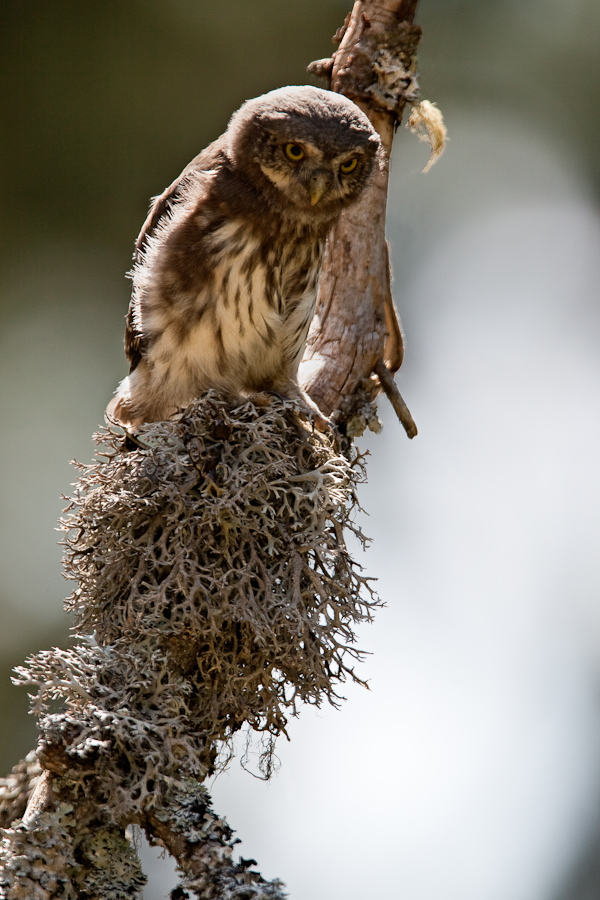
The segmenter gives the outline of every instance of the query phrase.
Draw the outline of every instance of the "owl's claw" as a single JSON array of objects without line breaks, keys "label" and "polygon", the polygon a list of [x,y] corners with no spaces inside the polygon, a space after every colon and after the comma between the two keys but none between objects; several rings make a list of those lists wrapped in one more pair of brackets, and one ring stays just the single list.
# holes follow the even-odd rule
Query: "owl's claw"
[{"label": "owl's claw", "polygon": [[337,435],[337,427],[332,420],[322,415],[320,412],[316,413],[312,410],[309,410],[309,417],[312,422],[314,428],[321,433],[325,433],[330,431]]},{"label": "owl's claw", "polygon": [[334,446],[338,449],[342,448],[343,435],[336,423],[332,418],[325,417],[320,411],[316,411],[311,407],[306,408],[306,414],[310,423],[312,424],[313,430],[321,434],[326,434],[333,440]]}]

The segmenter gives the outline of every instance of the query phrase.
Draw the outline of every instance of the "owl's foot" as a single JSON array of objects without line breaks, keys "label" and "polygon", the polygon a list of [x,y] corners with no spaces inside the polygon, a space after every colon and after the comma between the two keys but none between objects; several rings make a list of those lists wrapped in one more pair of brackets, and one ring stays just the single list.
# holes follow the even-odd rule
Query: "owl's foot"
[{"label": "owl's foot", "polygon": [[262,407],[268,407],[272,402],[274,398],[285,400],[292,400],[298,403],[302,406],[307,417],[314,429],[322,433],[333,432],[336,437],[339,432],[334,422],[323,415],[317,406],[306,393],[294,386],[294,389],[288,392],[272,390],[266,390],[254,392],[249,395],[249,399],[257,406]]},{"label": "owl's foot", "polygon": [[270,406],[274,399],[286,399],[283,395],[275,391],[269,391],[266,390],[262,391],[256,391],[245,396],[256,406],[260,408],[266,408]]},{"label": "owl's foot", "polygon": [[316,411],[309,407],[307,409],[307,415],[314,428],[321,433],[331,432],[336,436],[338,435],[338,431],[337,427],[333,421],[323,415],[320,411]]},{"label": "owl's foot", "polygon": [[325,416],[310,396],[297,385],[293,385],[293,391],[289,394],[304,406],[308,417],[316,430],[322,433],[332,432],[338,438],[338,430],[334,422],[329,418]]}]

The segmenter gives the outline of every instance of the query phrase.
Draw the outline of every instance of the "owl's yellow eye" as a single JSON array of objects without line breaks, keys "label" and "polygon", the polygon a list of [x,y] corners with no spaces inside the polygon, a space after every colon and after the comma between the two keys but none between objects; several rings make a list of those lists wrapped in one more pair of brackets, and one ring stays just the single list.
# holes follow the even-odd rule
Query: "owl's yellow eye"
[{"label": "owl's yellow eye", "polygon": [[358,163],[358,157],[353,157],[343,162],[340,166],[340,171],[345,174],[352,172],[356,167]]},{"label": "owl's yellow eye", "polygon": [[289,143],[285,145],[285,152],[287,157],[292,161],[297,162],[303,159],[305,155],[303,148],[299,144],[293,143]]}]

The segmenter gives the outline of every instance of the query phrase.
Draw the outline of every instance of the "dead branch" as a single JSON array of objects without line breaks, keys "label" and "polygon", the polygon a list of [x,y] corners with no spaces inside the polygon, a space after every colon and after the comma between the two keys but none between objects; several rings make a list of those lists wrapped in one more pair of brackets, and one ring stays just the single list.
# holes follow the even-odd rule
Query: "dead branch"
[{"label": "dead branch", "polygon": [[393,407],[409,438],[413,438],[417,433],[417,429],[413,419],[398,389],[391,372],[385,364],[381,357],[375,365],[374,370],[380,381],[381,386]]},{"label": "dead branch", "polygon": [[[345,94],[361,107],[381,136],[383,147],[379,168],[370,187],[356,205],[344,213],[329,238],[320,284],[317,311],[301,368],[301,379],[305,388],[326,414],[340,411],[343,422],[356,417],[351,398],[373,373],[379,360],[383,359],[390,373],[398,371],[403,359],[403,342],[400,323],[391,297],[389,255],[385,235],[385,220],[390,158],[394,133],[401,119],[406,102],[417,99],[416,50],[422,30],[413,24],[417,0],[357,0],[336,38],[340,45],[332,58],[311,64],[309,71],[327,79],[331,89]],[[371,378],[371,398],[375,396],[380,385]],[[410,438],[417,433],[412,422]]]}]

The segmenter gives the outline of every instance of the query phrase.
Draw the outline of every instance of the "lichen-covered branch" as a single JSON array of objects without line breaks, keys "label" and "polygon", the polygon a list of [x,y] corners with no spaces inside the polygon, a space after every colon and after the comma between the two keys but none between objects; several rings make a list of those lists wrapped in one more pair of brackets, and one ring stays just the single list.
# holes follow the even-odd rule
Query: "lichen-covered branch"
[{"label": "lichen-covered branch", "polygon": [[181,871],[185,873],[179,896],[184,897],[189,890],[204,900],[284,900],[283,884],[278,879],[267,881],[251,867],[254,861],[241,859],[236,864],[232,857],[234,845],[237,841],[227,823],[214,814],[208,793],[197,781],[183,779],[170,793],[161,807],[148,813],[144,821],[145,830],[166,848],[177,861]]},{"label": "lichen-covered branch", "polygon": [[12,822],[22,817],[26,809],[32,794],[36,787],[42,772],[36,753],[32,749],[26,757],[14,766],[10,774],[4,778],[0,778],[0,828],[8,828]]},{"label": "lichen-covered branch", "polygon": [[110,809],[102,804],[102,798],[93,792],[86,793],[76,790],[67,779],[54,777],[47,769],[39,778],[23,818],[4,831],[0,849],[0,896],[12,900],[47,900],[54,897],[63,900],[141,900],[141,890],[147,879],[143,874],[135,850],[119,824],[115,822]]},{"label": "lichen-covered branch", "polygon": [[[377,602],[364,575],[345,547],[348,532],[363,538],[354,521],[357,485],[364,475],[357,451],[341,452],[335,436],[317,433],[294,402],[275,398],[268,408],[209,392],[175,421],[142,426],[132,451],[120,432],[105,430],[98,436],[98,461],[83,467],[65,520],[66,574],[78,585],[66,605],[75,615],[78,640],[72,648],[39,652],[17,671],[17,682],[38,689],[32,703],[41,729],[37,757],[44,771],[20,769],[5,781],[5,825],[22,812],[27,776],[40,778],[22,822],[6,832],[0,858],[5,863],[0,898],[53,897],[55,889],[81,891],[78,881],[89,879],[98,833],[112,845],[111,861],[123,850],[121,893],[94,893],[87,886],[81,896],[136,896],[140,875],[130,867],[135,854],[125,836],[126,825],[138,823],[177,858],[187,889],[202,897],[281,898],[280,882],[269,882],[232,857],[231,829],[214,814],[202,781],[226,761],[233,736],[244,726],[262,739],[261,769],[266,778],[272,772],[275,740],[304,703],[340,702],[339,685],[348,679],[362,681],[353,668],[361,653],[354,645],[356,623],[370,619]],[[36,861],[46,840],[60,848],[47,864],[54,873],[51,887],[32,887],[42,868]],[[15,867],[15,853],[30,860],[24,868]]]}]

